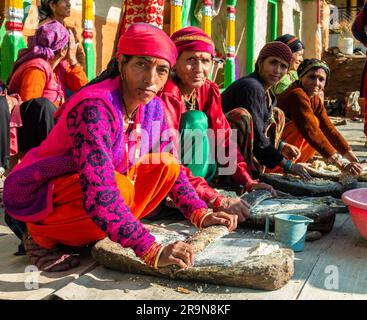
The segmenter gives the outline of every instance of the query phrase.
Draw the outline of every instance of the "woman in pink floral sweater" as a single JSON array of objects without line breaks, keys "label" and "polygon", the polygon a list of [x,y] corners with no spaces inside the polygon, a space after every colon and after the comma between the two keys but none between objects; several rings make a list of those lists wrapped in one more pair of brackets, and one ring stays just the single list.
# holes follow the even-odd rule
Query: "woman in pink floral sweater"
[{"label": "woman in pink floral sweater", "polygon": [[65,270],[78,265],[78,260],[55,249],[58,244],[73,246],[83,246],[107,237],[125,247],[131,247],[143,261],[154,268],[175,264],[183,268],[190,266],[193,260],[193,251],[191,246],[183,242],[178,242],[164,246],[159,244],[138,220],[153,211],[168,193],[187,219],[200,228],[215,224],[225,224],[231,230],[235,229],[237,224],[236,216],[220,212],[212,213],[199,197],[188,181],[183,169],[173,154],[164,151],[173,146],[165,120],[161,99],[154,97],[167,81],[170,67],[175,63],[177,52],[170,38],[161,30],[148,24],[141,23],[132,25],[120,40],[116,63],[111,63],[108,70],[92,83],[75,94],[63,107],[56,125],[48,137],[39,147],[32,149],[6,179],[4,187],[4,204],[7,212],[12,218],[26,222],[28,231],[23,238],[26,252],[32,263],[47,271]]}]

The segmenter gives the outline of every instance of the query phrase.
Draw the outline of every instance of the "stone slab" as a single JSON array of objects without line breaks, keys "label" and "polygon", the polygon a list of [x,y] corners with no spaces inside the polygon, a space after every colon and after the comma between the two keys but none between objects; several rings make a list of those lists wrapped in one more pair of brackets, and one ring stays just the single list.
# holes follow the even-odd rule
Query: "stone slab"
[{"label": "stone slab", "polygon": [[[325,161],[319,160],[314,161],[316,162],[310,163],[301,163],[302,165],[306,167],[311,176],[326,179],[335,181],[339,181],[343,176],[342,172],[334,165],[329,165],[324,162]],[[355,179],[362,182],[366,182],[367,180],[367,164],[363,163],[362,165],[363,169],[361,174],[358,176],[352,177]]]},{"label": "stone slab", "polygon": [[[286,285],[277,290],[268,291],[212,284],[206,282],[173,280],[146,275],[139,275],[112,270],[101,266],[97,267],[54,293],[58,299],[73,300],[103,300],[107,299],[120,300],[232,300],[267,300],[271,299],[282,300],[294,300],[298,299],[313,270],[316,270],[318,263],[322,258],[333,246],[338,237],[340,231],[350,217],[344,214],[336,215],[336,222],[332,232],[325,236],[320,240],[311,243],[307,242],[304,251],[295,253],[294,267],[295,271],[293,276]],[[180,230],[184,235],[191,228],[181,222],[174,222],[163,222],[166,228]],[[263,238],[263,232],[247,230],[254,237]],[[159,225],[159,221],[154,223]]]},{"label": "stone slab", "polygon": [[194,266],[184,270],[180,269],[176,266],[165,267],[157,270],[144,264],[134,253],[130,248],[124,248],[108,239],[99,242],[92,248],[92,255],[98,262],[107,267],[125,272],[146,274],[175,279],[203,281],[218,284],[268,290],[275,290],[285,285],[293,275],[293,262],[294,254],[292,250],[281,248],[277,242],[253,238],[248,235],[235,232],[228,234],[227,228],[223,226],[212,226],[197,232],[187,238],[183,233],[171,230],[175,227],[171,225],[169,230],[162,227],[145,226],[155,235],[159,242],[166,244],[181,240],[192,244],[195,252]]},{"label": "stone slab", "polygon": [[[269,216],[270,230],[273,230],[274,226],[274,216],[277,214],[293,214],[307,216],[315,221],[309,225],[308,230],[316,230],[325,233],[330,232],[334,224],[336,213],[341,213],[348,212],[347,206],[340,200],[329,196],[321,197],[298,197],[287,194],[282,194],[275,198],[266,198],[259,196],[258,199],[261,199],[250,210],[251,215],[246,221],[244,225],[248,227],[257,228],[265,228],[265,218]],[[256,191],[249,194],[264,193],[270,193],[266,191]],[[246,200],[248,199],[248,194],[241,197]]]},{"label": "stone slab", "polygon": [[[319,178],[314,178],[310,181],[304,181],[298,177],[290,175],[274,174],[260,174],[260,180],[273,186],[277,190],[288,193],[295,196],[310,196],[314,197],[331,196],[336,198],[340,198],[343,192],[357,187],[357,181],[353,179],[346,181],[342,183],[330,180],[323,179]],[[360,182],[361,185],[364,182]]]}]

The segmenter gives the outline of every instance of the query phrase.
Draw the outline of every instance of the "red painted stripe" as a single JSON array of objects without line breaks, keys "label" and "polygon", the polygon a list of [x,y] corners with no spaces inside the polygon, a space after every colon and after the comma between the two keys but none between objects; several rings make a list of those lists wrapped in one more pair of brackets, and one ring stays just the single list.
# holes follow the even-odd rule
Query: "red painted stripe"
[{"label": "red painted stripe", "polygon": [[227,12],[230,13],[236,13],[236,8],[234,7],[227,7]]},{"label": "red painted stripe", "polygon": [[93,37],[93,33],[89,31],[83,31],[82,36],[84,39],[88,39],[88,38],[92,39]]},{"label": "red painted stripe", "polygon": [[23,23],[19,22],[17,22],[7,21],[5,27],[7,31],[22,31],[23,29]]}]

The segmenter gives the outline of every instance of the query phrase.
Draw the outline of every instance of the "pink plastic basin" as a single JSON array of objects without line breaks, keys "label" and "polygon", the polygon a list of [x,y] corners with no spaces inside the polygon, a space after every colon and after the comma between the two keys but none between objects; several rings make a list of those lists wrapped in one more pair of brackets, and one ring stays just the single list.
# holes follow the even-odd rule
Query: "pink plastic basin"
[{"label": "pink plastic basin", "polygon": [[363,237],[367,240],[367,188],[360,188],[358,189],[350,190],[342,194],[342,198],[343,202],[349,207],[350,215],[355,226]]}]

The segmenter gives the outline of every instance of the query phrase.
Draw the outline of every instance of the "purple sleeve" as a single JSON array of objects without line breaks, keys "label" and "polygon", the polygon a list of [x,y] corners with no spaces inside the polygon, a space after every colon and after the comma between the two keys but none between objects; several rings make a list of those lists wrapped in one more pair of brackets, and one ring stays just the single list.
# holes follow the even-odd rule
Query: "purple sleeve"
[{"label": "purple sleeve", "polygon": [[[194,188],[189,181],[184,168],[182,164],[180,164],[180,172],[178,178],[174,184],[170,192],[170,196],[172,197],[174,203],[178,208],[182,212],[186,218],[190,220],[191,215],[195,210],[203,208],[207,208],[206,203],[200,199],[197,193]],[[175,135],[172,135],[172,131],[167,125],[165,120],[163,120],[162,127],[161,135],[165,142],[161,144],[161,151],[170,151],[177,159],[178,157],[177,152],[175,148],[175,145],[172,140]]]},{"label": "purple sleeve", "polygon": [[124,247],[129,247],[133,249],[138,257],[142,257],[156,239],[142,226],[142,225],[133,215],[121,196],[114,177],[114,171],[112,147],[117,128],[114,117],[102,100],[86,99],[71,111],[68,116],[67,121],[69,132],[73,140],[73,156],[78,168],[83,196],[83,201],[84,207],[88,215],[108,236],[113,241],[119,243]]}]

